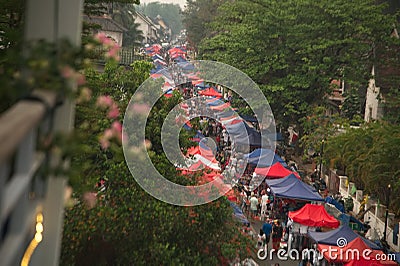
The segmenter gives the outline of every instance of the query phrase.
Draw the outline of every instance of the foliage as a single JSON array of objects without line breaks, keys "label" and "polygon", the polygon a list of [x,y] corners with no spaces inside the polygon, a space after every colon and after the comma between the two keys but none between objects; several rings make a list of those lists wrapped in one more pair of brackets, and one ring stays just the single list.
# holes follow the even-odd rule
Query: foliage
[{"label": "foliage", "polygon": [[188,41],[192,47],[196,50],[201,40],[210,35],[211,31],[207,29],[207,24],[211,22],[216,18],[217,14],[217,10],[220,5],[227,0],[220,1],[222,0],[187,0],[185,8],[183,12],[183,23],[187,32],[187,37]]},{"label": "foliage", "polygon": [[155,19],[159,14],[161,17],[172,31],[172,36],[178,35],[182,29],[182,25],[181,10],[179,4],[166,3],[153,2],[141,5],[138,9],[151,18]]},{"label": "foliage", "polygon": [[127,47],[136,47],[140,46],[144,38],[143,33],[139,28],[140,24],[135,22],[135,7],[133,4],[121,3],[114,3],[113,5],[111,17],[117,22],[128,30],[124,33],[122,46]]},{"label": "foliage", "polygon": [[352,198],[350,197],[349,197],[345,199],[344,204],[345,209],[348,213],[348,211],[352,211],[354,207],[354,203]]},{"label": "foliage", "polygon": [[332,136],[339,134],[348,128],[353,124],[359,124],[360,122],[359,118],[355,116],[355,120],[350,120],[341,116],[338,114],[327,116],[325,108],[320,106],[321,107],[315,107],[312,114],[305,117],[300,120],[302,126],[304,131],[300,141],[302,147],[306,154],[309,150],[320,151],[321,149],[322,141],[323,141]]},{"label": "foliage", "polygon": [[309,0],[299,1],[258,1],[240,0],[226,3],[219,7],[217,15],[207,30],[214,34],[202,40],[199,52],[203,59],[218,60],[241,69],[260,85],[270,103],[276,119],[286,125],[297,122],[299,118],[309,115],[312,111],[312,106],[323,103],[324,97],[330,93],[330,80],[335,79],[343,79],[354,88],[364,86],[369,77],[370,70],[373,60],[373,47],[387,35],[395,21],[393,17],[382,13],[384,6],[376,5],[374,0],[347,1],[343,0],[329,1],[313,1]]},{"label": "foliage", "polygon": [[[222,198],[209,204],[195,207],[178,207],[164,203],[150,196],[135,182],[124,161],[121,147],[116,135],[105,147],[101,140],[106,134],[107,130],[121,120],[121,115],[109,117],[113,104],[118,103],[119,110],[125,110],[131,95],[142,82],[148,77],[151,66],[148,62],[135,62],[130,70],[120,66],[115,61],[107,64],[103,72],[98,72],[93,69],[86,69],[85,73],[88,85],[93,89],[94,98],[77,106],[76,130],[81,136],[81,145],[87,147],[73,157],[72,167],[78,169],[79,177],[73,180],[75,204],[66,210],[62,247],[61,265],[98,265],[111,264],[124,265],[128,264],[143,265],[185,264],[206,265],[222,264],[239,256],[247,255],[248,242],[246,237],[240,233],[232,217],[232,210],[227,200]],[[146,138],[152,141],[150,156],[157,169],[170,180],[183,184],[193,184],[194,181],[177,174],[175,167],[168,161],[162,150],[160,135],[162,123],[171,108],[181,100],[179,93],[170,98],[161,98],[153,108],[146,128]],[[183,139],[181,143],[184,147],[191,144],[186,134],[181,134]],[[95,186],[100,180],[105,181],[105,191]],[[108,107],[104,108],[104,102]]]},{"label": "foliage", "polygon": [[399,125],[400,123],[400,90],[396,88],[393,88],[388,91],[385,96],[385,100],[383,104],[384,108],[384,115],[383,120],[387,121],[387,122]]},{"label": "foliage", "polygon": [[389,124],[385,122],[380,123],[372,123],[366,124],[358,128],[349,128],[343,133],[331,136],[326,140],[326,148],[324,154],[324,158],[332,163],[332,165],[342,165],[351,181],[355,183],[357,188],[362,189],[367,193],[374,195],[385,203],[385,197],[386,191],[383,190],[390,183],[394,191],[393,210],[400,215],[400,202],[398,197],[400,189],[399,177],[400,153],[399,143],[400,137],[400,127],[397,125]]},{"label": "foliage", "polygon": [[352,89],[349,90],[351,91],[347,91],[342,95],[346,98],[345,99],[341,108],[341,115],[345,117],[345,118],[352,119],[356,117],[354,116],[360,116],[362,107],[360,100],[359,93],[358,95],[358,90]]},{"label": "foliage", "polygon": [[23,44],[23,28],[24,24],[25,2],[24,0],[20,0],[11,2],[6,0],[0,0],[1,7],[0,16],[0,83],[2,84],[2,88],[0,91],[0,112],[4,111],[14,103],[18,98],[23,96],[26,92],[15,89],[16,84],[15,77],[20,71],[21,52]]}]

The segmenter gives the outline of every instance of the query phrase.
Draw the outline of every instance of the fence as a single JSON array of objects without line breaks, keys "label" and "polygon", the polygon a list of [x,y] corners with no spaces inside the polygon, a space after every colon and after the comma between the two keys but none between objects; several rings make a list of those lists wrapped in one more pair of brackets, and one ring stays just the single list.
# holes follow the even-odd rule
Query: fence
[{"label": "fence", "polygon": [[37,140],[43,138],[51,129],[52,119],[50,111],[55,105],[56,101],[56,94],[48,92],[35,91],[30,99],[20,101],[3,113],[0,117],[0,147],[0,237],[0,257],[3,265],[14,265],[20,262],[26,246],[27,237],[34,237],[36,217],[37,213],[43,210],[42,206],[46,192],[46,179],[37,174],[44,165],[46,161],[46,154],[37,149]]},{"label": "fence", "polygon": [[[380,204],[368,198],[368,201],[364,208],[371,209],[364,214],[364,222],[368,222],[371,227],[368,233],[370,239],[382,239],[385,226],[385,218],[386,206]],[[353,211],[356,214],[360,212],[361,207],[363,199],[363,190],[356,190],[355,195],[351,194],[351,191],[354,185],[352,182],[348,182],[348,178],[345,176],[339,176],[340,180],[339,193],[345,198],[349,197],[353,199],[354,204]],[[399,226],[399,222],[395,222],[395,216],[393,213],[389,213],[388,221],[387,234],[387,238],[386,240],[390,247],[398,253],[400,250],[400,234],[394,232],[396,231],[392,229]]]},{"label": "fence", "polygon": [[[148,57],[144,55],[136,54],[133,48],[131,48],[121,47],[121,48],[118,53],[119,59],[120,57],[119,63],[120,65],[129,66],[135,61],[142,60],[146,60],[150,57]],[[106,54],[107,50],[100,48],[96,48],[92,53],[90,57],[97,63],[100,64],[105,64],[106,61],[104,55]]]}]

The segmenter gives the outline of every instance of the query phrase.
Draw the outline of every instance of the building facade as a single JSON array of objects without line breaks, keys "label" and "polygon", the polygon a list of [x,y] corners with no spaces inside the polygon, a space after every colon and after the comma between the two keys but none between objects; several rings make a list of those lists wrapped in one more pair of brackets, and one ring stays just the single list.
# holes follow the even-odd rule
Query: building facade
[{"label": "building facade", "polygon": [[139,25],[138,29],[142,31],[144,39],[143,42],[149,44],[156,43],[158,40],[158,29],[156,25],[152,21],[150,18],[139,12],[136,12],[135,23],[138,23]]}]

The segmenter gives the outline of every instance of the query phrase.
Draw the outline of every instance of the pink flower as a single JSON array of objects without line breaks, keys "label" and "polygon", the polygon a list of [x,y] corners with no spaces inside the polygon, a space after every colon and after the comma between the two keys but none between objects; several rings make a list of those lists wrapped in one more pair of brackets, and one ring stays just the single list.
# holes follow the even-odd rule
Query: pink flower
[{"label": "pink flower", "polygon": [[118,121],[114,121],[111,126],[111,127],[114,132],[121,133],[122,131],[122,124]]},{"label": "pink flower", "polygon": [[104,39],[108,39],[106,35],[105,34],[101,32],[102,33],[99,33],[95,35],[95,39],[102,43],[106,40]]},{"label": "pink flower", "polygon": [[76,81],[78,86],[81,86],[85,84],[86,82],[85,76],[82,74],[78,73],[76,76]]},{"label": "pink flower", "polygon": [[110,107],[114,104],[112,98],[109,96],[99,96],[97,99],[96,105],[99,107],[106,108],[106,107]]},{"label": "pink flower", "polygon": [[114,135],[114,133],[112,129],[109,128],[105,130],[104,133],[103,137],[108,140],[112,138]]},{"label": "pink flower", "polygon": [[113,46],[113,45],[115,42],[110,38],[106,37],[106,38],[102,40],[103,45],[107,46],[108,47]]},{"label": "pink flower", "polygon": [[108,118],[117,118],[119,115],[120,114],[119,109],[117,105],[118,104],[113,103],[108,114]]},{"label": "pink flower", "polygon": [[99,141],[102,149],[104,150],[108,149],[110,145],[110,141],[103,136],[104,137],[100,137]]},{"label": "pink flower", "polygon": [[84,202],[89,209],[91,209],[95,207],[97,200],[97,194],[92,192],[86,192],[85,194],[84,192],[83,198]]},{"label": "pink flower", "polygon": [[106,57],[111,58],[117,59],[119,50],[119,46],[117,45],[113,45],[115,46],[111,47],[109,51],[107,52]]},{"label": "pink flower", "polygon": [[65,66],[61,69],[61,73],[62,77],[67,79],[72,77],[75,73],[75,70],[69,66]]},{"label": "pink flower", "polygon": [[114,121],[111,126],[112,131],[113,129],[113,134],[117,139],[120,142],[122,142],[122,124],[118,121]]}]

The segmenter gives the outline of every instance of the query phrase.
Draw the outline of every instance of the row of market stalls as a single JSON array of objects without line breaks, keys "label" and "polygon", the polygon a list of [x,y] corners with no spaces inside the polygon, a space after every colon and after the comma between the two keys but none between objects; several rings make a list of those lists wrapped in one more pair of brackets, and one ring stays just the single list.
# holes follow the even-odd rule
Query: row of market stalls
[{"label": "row of market stalls", "polygon": [[[162,55],[160,46],[154,45],[146,48],[146,52],[152,57],[155,68],[152,70],[151,77],[155,79],[164,78],[164,83],[161,88],[166,98],[171,96],[173,91],[182,89],[181,84],[190,84],[193,92],[194,87],[195,96],[206,97],[206,111],[216,118],[229,133],[230,138],[236,145],[249,144],[252,149],[246,153],[231,152],[230,164],[234,160],[238,162],[233,166],[229,164],[226,169],[235,168],[236,172],[242,171],[249,166],[252,171],[252,182],[249,187],[252,191],[257,189],[256,185],[265,182],[273,196],[277,199],[274,203],[287,201],[298,202],[302,207],[288,212],[288,222],[292,223],[287,245],[288,253],[292,248],[301,249],[312,247],[324,258],[327,263],[342,265],[397,265],[393,260],[374,260],[378,254],[383,255],[382,247],[362,237],[355,232],[344,222],[328,213],[325,207],[325,200],[316,189],[303,181],[297,172],[290,168],[284,160],[272,150],[267,148],[263,145],[260,132],[250,123],[237,114],[229,101],[224,100],[223,93],[216,88],[204,82],[195,71],[195,67],[187,59],[185,47],[174,47]],[[226,187],[239,182],[234,175],[227,174],[227,170],[223,171],[225,167],[219,164],[215,156],[215,150],[207,144],[207,137],[201,131],[196,131],[192,140],[199,144],[191,147],[185,155],[187,159],[188,168],[177,166],[183,175],[189,175],[198,170],[203,170],[201,182],[205,183],[218,181],[219,188]],[[227,197],[231,204],[235,217],[244,225],[249,226],[250,222],[237,204],[239,200],[238,195],[234,188],[227,193]],[[196,111],[196,102],[192,105],[185,103],[180,106],[184,113],[178,120],[184,119],[183,128],[189,131],[195,131],[190,123],[190,118]],[[363,250],[371,250],[367,257],[352,259],[342,256],[349,250],[358,250],[361,255]],[[172,62],[176,63],[174,67],[166,68]],[[336,253],[324,252],[333,249]],[[239,161],[244,161],[246,165],[241,165]],[[167,54],[170,61],[164,60]],[[345,239],[345,245],[339,241]]]}]

